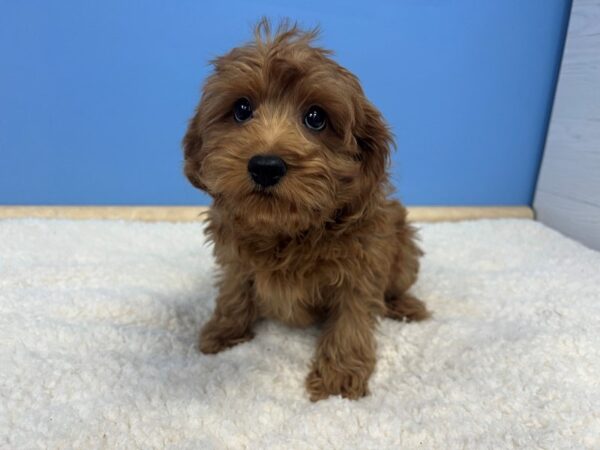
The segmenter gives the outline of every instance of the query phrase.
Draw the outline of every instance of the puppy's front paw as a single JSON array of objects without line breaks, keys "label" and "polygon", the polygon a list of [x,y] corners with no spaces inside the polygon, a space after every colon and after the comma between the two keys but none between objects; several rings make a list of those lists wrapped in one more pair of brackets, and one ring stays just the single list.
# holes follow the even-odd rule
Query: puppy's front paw
[{"label": "puppy's front paw", "polygon": [[241,343],[251,340],[254,336],[253,332],[248,330],[241,334],[236,333],[232,333],[230,329],[222,328],[212,322],[208,322],[202,330],[200,334],[199,343],[199,348],[202,353],[207,354],[214,354]]},{"label": "puppy's front paw", "polygon": [[315,402],[326,398],[332,395],[341,395],[342,397],[355,400],[368,395],[368,373],[364,373],[360,370],[352,371],[345,371],[338,368],[329,363],[315,362],[311,371],[306,379],[306,388],[309,394],[311,401]]},{"label": "puppy's front paw", "polygon": [[409,322],[414,321],[421,321],[431,317],[431,313],[427,309],[425,303],[417,298],[407,293],[404,293],[398,296],[392,296],[386,299],[386,317],[401,321]]}]

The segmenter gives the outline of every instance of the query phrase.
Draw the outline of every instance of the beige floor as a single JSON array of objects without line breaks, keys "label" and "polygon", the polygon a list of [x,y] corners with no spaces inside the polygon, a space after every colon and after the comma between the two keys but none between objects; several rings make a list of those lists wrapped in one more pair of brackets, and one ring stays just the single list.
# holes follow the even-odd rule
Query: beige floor
[{"label": "beige floor", "polygon": [[[207,207],[197,206],[0,206],[0,218],[18,218],[27,217],[50,218],[87,219],[113,219],[155,221],[187,221],[200,220],[202,212],[207,210]],[[533,219],[533,210],[528,207],[439,207],[409,207],[409,219],[413,221],[433,222],[438,221],[454,221],[487,218],[518,218]]]}]

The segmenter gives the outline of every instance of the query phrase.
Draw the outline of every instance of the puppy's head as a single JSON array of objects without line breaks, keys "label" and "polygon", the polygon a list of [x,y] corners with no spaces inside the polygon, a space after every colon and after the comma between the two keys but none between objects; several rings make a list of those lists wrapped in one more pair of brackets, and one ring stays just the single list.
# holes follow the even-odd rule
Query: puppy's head
[{"label": "puppy's head", "polygon": [[293,233],[334,220],[344,211],[355,211],[387,182],[386,171],[392,137],[378,110],[367,100],[356,77],[329,58],[330,52],[312,45],[317,31],[302,32],[297,26],[285,23],[272,33],[268,21],[262,20],[257,27],[254,41],[214,60],[214,73],[206,80],[201,100],[184,138],[185,173],[192,184],[213,196],[216,208],[223,208],[245,227],[255,231]]}]

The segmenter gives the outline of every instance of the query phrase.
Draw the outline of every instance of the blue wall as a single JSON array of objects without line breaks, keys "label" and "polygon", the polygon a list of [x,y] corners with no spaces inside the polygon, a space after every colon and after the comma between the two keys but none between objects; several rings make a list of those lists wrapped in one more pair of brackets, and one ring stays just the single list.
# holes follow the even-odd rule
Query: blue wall
[{"label": "blue wall", "polygon": [[384,2],[303,0],[284,5],[275,1],[119,1],[0,1],[0,204],[182,204],[207,203],[209,199],[188,185],[181,174],[180,140],[198,97],[200,83],[209,71],[207,60],[250,38],[250,26],[263,14],[274,18],[289,16],[308,26],[320,23],[324,31],[321,43],[336,50],[336,58],[360,77],[367,93],[393,126],[399,146],[394,158],[393,177],[401,197],[409,204],[530,204],[535,185],[570,5],[569,0],[408,0]]}]

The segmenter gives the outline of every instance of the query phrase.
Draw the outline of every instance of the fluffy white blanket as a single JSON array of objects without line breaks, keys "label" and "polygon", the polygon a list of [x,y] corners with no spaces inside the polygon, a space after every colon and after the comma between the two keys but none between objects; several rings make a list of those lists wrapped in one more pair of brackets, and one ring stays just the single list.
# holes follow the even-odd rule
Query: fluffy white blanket
[{"label": "fluffy white blanket", "polygon": [[412,325],[383,319],[378,329],[378,364],[370,384],[372,395],[356,402],[335,398],[311,404],[302,386],[319,330],[293,330],[276,323],[264,322],[257,327],[256,339],[215,356],[200,355],[196,348],[198,330],[213,308],[215,293],[212,283],[214,267],[210,246],[205,245],[201,225],[104,221],[0,220],[0,446],[4,448],[278,448],[282,449],[337,448],[600,448],[600,255],[531,220],[505,220],[421,225],[422,244],[427,253],[415,291],[435,311],[432,320]]}]

